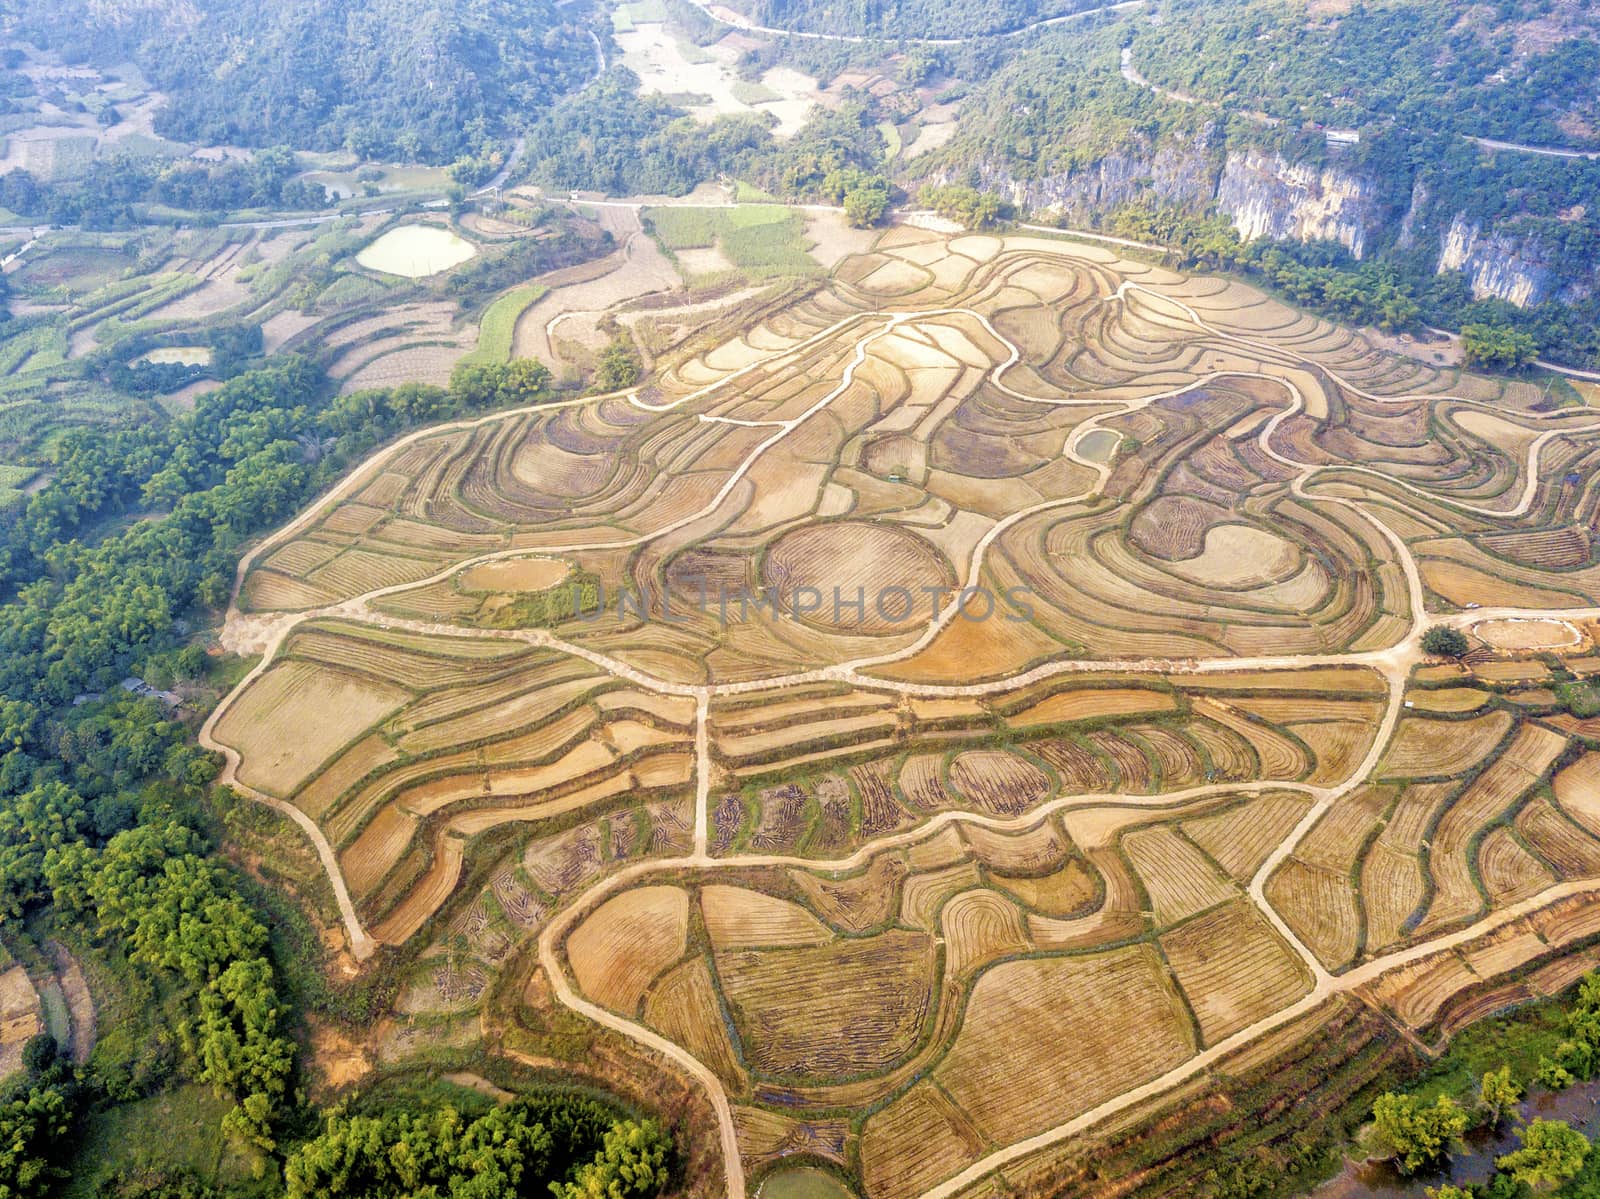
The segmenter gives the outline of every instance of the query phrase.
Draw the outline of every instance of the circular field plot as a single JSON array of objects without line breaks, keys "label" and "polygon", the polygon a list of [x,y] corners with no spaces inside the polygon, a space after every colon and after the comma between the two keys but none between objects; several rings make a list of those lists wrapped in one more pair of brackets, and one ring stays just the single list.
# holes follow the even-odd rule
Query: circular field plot
[{"label": "circular field plot", "polygon": [[[823,597],[822,604],[807,619],[826,628],[869,633],[902,631],[930,618],[933,600],[925,589],[952,588],[957,580],[949,561],[928,542],[912,532],[883,524],[841,521],[808,525],[780,537],[771,546],[762,565],[762,583],[791,595],[798,589],[812,588]],[[834,605],[835,591],[847,602],[865,597],[864,616],[854,606]]]},{"label": "circular field plot", "polygon": [[1575,626],[1565,620],[1531,619],[1484,620],[1472,626],[1472,633],[1495,649],[1515,651],[1569,648],[1583,644],[1583,636]]}]

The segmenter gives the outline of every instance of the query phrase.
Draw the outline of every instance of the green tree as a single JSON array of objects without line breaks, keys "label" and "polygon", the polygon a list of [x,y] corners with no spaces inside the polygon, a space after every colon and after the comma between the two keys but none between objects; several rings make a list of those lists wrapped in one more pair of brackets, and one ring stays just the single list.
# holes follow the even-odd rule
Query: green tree
[{"label": "green tree", "polygon": [[62,1173],[52,1165],[53,1146],[68,1134],[72,1120],[67,1096],[60,1087],[46,1085],[34,1088],[0,1106],[0,1199],[39,1199],[51,1193]]},{"label": "green tree", "polygon": [[1547,1056],[1541,1056],[1536,1069],[1535,1078],[1540,1085],[1550,1090],[1563,1090],[1572,1085],[1575,1080],[1572,1074],[1558,1062]]},{"label": "green tree", "polygon": [[1373,1116],[1376,1127],[1403,1172],[1412,1173],[1447,1156],[1452,1144],[1459,1140],[1469,1124],[1467,1112],[1448,1096],[1440,1096],[1432,1106],[1425,1106],[1413,1095],[1389,1092],[1379,1096],[1374,1105]]},{"label": "green tree", "polygon": [[866,228],[878,225],[888,208],[890,200],[890,183],[882,175],[868,172],[856,167],[842,167],[829,173],[824,179],[820,189],[825,198],[844,207],[847,221],[853,227]]},{"label": "green tree", "polygon": [[622,1121],[606,1132],[603,1147],[591,1162],[581,1168],[573,1179],[563,1187],[553,1188],[558,1199],[624,1199],[657,1195],[669,1178],[668,1160],[672,1141],[654,1122],[649,1120],[642,1122]]},{"label": "green tree", "polygon": [[1470,366],[1499,370],[1515,370],[1530,364],[1537,356],[1538,344],[1532,334],[1505,325],[1467,324],[1462,328],[1461,343],[1466,362]]},{"label": "green tree", "polygon": [[1521,1099],[1523,1089],[1513,1080],[1509,1065],[1503,1065],[1497,1069],[1484,1073],[1480,1081],[1479,1095],[1481,1104],[1490,1114],[1492,1124],[1498,1124],[1506,1112],[1514,1108]]},{"label": "green tree", "polygon": [[623,390],[636,384],[642,373],[642,365],[636,350],[627,338],[619,336],[612,341],[601,354],[591,383],[595,390],[604,393]]},{"label": "green tree", "polygon": [[1507,1172],[1518,1182],[1538,1190],[1552,1187],[1576,1175],[1582,1168],[1590,1150],[1590,1142],[1583,1134],[1563,1121],[1534,1118],[1520,1133],[1521,1148],[1496,1158],[1496,1167]]},{"label": "green tree", "polygon": [[1440,657],[1460,658],[1470,650],[1470,643],[1465,635],[1458,630],[1448,626],[1432,626],[1424,633],[1421,644],[1424,651],[1429,654]]},{"label": "green tree", "polygon": [[942,217],[956,222],[969,229],[983,229],[993,226],[1009,216],[1010,206],[996,196],[965,185],[926,185],[919,194],[919,201]]},{"label": "green tree", "polygon": [[886,188],[859,188],[849,192],[844,198],[843,206],[848,224],[856,228],[870,228],[880,223],[889,205],[889,194]]}]

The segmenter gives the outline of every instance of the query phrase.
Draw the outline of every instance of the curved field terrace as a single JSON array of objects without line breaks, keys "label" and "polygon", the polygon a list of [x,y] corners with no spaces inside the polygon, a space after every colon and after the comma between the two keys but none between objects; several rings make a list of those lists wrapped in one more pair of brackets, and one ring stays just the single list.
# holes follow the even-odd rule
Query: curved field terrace
[{"label": "curved field terrace", "polygon": [[[727,1194],[781,1193],[793,1169],[820,1166],[873,1199],[999,1194],[1180,1089],[1320,1038],[1339,1044],[1361,1004],[1424,1043],[1448,1034],[1496,980],[1544,977],[1565,947],[1600,930],[1600,732],[1557,702],[1552,652],[1568,677],[1600,672],[1587,631],[1599,617],[1600,416],[1543,405],[1538,389],[1405,360],[1231,281],[1182,275],[1066,241],[896,229],[818,284],[662,355],[645,386],[423,431],[387,448],[243,563],[226,639],[262,658],[205,728],[235,788],[293,817],[318,847],[356,955],[407,946],[406,1019],[591,1030],[646,1057],[687,1086],[715,1120]],[[1436,623],[1466,631],[1473,649],[1461,663],[1428,659],[1421,638]]]}]

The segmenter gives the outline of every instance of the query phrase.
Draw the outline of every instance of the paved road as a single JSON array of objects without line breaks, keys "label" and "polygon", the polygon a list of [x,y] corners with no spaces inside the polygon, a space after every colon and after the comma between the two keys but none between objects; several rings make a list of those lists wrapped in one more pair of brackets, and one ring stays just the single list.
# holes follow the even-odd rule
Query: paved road
[{"label": "paved road", "polygon": [[1481,137],[1469,137],[1468,139],[1487,149],[1569,159],[1600,160],[1600,150],[1593,151],[1556,147],[1537,146]]},{"label": "paved road", "polygon": [[513,144],[511,152],[502,167],[492,179],[472,193],[475,197],[483,195],[503,187],[507,179],[522,160],[526,147],[526,136],[518,136]]}]

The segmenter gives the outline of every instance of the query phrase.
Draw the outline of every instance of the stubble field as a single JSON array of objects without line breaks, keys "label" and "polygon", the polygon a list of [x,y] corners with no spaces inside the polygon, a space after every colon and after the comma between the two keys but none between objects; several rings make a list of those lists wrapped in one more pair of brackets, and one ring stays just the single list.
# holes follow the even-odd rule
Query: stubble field
[{"label": "stubble field", "polygon": [[[870,1197],[981,1195],[1114,1116],[1125,1119],[1272,1034],[1314,1035],[1326,1006],[1356,994],[1423,1039],[1449,1031],[1473,996],[1600,931],[1600,730],[1561,711],[1549,671],[1600,672],[1582,628],[1599,614],[1597,427],[1581,410],[1542,409],[1536,388],[1422,366],[1231,282],[1182,275],[1068,241],[892,229],[816,283],[676,344],[642,387],[429,431],[392,446],[251,557],[242,573],[235,622],[266,655],[208,728],[242,790],[292,808],[326,849],[352,938],[416,950],[409,1015],[444,1026],[485,1005],[566,1013],[655,1054],[707,1099],[720,1127],[727,1194],[744,1195],[779,1163],[819,1163]],[[1464,666],[1427,661],[1420,634],[1442,620],[1474,637]]]}]

